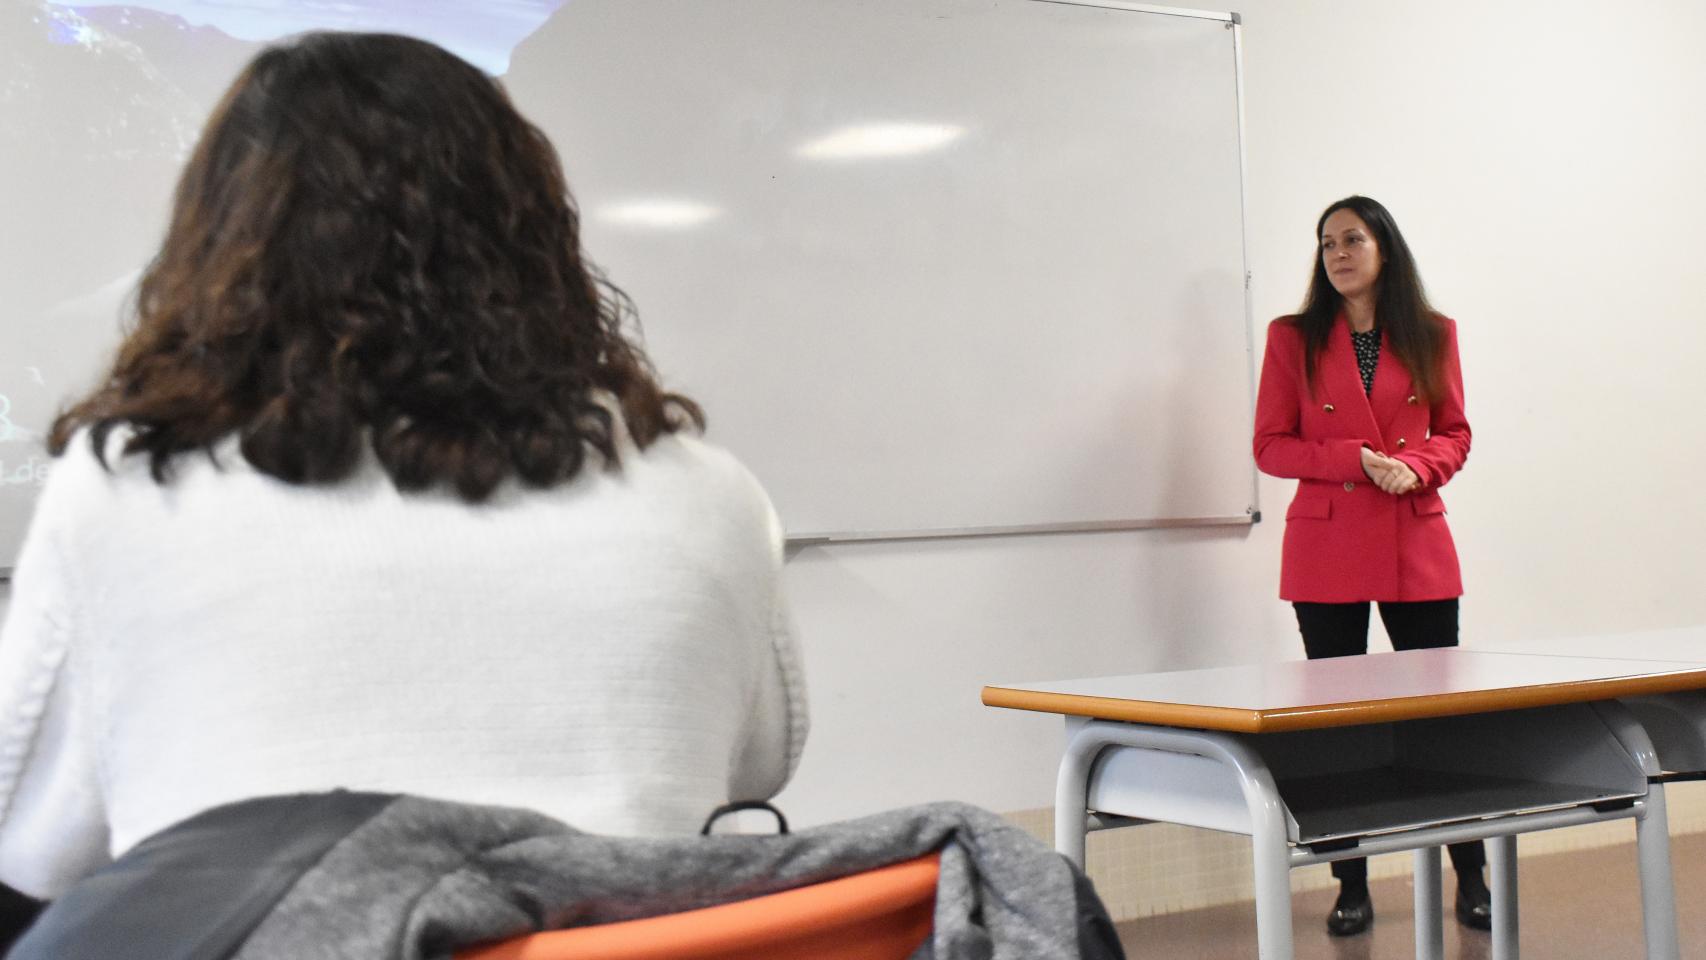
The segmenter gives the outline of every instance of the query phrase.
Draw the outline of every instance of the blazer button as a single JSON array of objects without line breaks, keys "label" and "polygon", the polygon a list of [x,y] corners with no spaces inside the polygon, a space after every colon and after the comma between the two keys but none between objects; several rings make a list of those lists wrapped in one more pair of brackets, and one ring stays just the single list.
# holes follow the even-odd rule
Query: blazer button
[{"label": "blazer button", "polygon": [[1335,409],[1334,405],[1330,403],[1324,405],[1323,410],[1327,413],[1333,413]]},{"label": "blazer button", "polygon": [[1348,492],[1353,491],[1355,487],[1355,483],[1347,481],[1343,485],[1345,490]]},{"label": "blazer button", "polygon": [[1407,399],[1407,403],[1410,405],[1417,405],[1419,401],[1417,396],[1412,394]]},{"label": "blazer button", "polygon": [[1406,446],[1406,440],[1403,438],[1398,438],[1396,446],[1401,449]]}]

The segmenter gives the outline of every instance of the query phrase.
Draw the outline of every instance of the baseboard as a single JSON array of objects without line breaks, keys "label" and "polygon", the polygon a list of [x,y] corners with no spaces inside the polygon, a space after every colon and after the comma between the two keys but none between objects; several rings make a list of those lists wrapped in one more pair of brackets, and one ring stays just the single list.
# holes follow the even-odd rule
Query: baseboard
[{"label": "baseboard", "polygon": [[[1114,919],[1125,920],[1253,899],[1253,888],[1248,838],[1241,836],[1162,823],[1091,833],[1087,848],[1087,869]],[[1533,856],[1634,842],[1634,821],[1626,819],[1519,835],[1518,857]],[[1706,783],[1690,782],[1669,785],[1666,794],[1671,834],[1706,832]],[[1006,818],[1052,846],[1053,840],[1053,808],[1007,812]],[[1370,860],[1370,878],[1410,875],[1412,857],[1407,853],[1377,856]],[[1333,882],[1327,865],[1321,864],[1292,871],[1292,888],[1299,891],[1330,886]]]}]

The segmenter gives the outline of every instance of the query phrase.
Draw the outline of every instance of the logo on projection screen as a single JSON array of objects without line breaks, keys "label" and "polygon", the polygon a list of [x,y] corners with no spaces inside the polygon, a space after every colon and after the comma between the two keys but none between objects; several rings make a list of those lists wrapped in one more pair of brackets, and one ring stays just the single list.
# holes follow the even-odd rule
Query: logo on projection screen
[{"label": "logo on projection screen", "polygon": [[[45,458],[34,452],[35,432],[13,422],[11,418],[11,399],[4,394],[0,394],[0,486],[25,486],[38,487],[45,484],[48,472],[48,464]],[[27,452],[22,458],[8,455],[13,449]]]}]

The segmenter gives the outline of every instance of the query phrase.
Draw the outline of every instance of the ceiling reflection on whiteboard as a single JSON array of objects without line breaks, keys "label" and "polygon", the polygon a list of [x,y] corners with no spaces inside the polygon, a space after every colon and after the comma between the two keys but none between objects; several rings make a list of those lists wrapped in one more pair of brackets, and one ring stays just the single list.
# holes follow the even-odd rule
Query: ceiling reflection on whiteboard
[{"label": "ceiling reflection on whiteboard", "polygon": [[611,225],[666,230],[682,230],[695,228],[719,216],[722,211],[716,207],[695,201],[657,198],[610,204],[599,207],[594,213],[595,220]]},{"label": "ceiling reflection on whiteboard", "polygon": [[800,156],[812,159],[839,160],[890,157],[917,154],[943,149],[964,134],[965,128],[959,125],[919,123],[874,123],[847,126],[801,145],[795,152]]}]

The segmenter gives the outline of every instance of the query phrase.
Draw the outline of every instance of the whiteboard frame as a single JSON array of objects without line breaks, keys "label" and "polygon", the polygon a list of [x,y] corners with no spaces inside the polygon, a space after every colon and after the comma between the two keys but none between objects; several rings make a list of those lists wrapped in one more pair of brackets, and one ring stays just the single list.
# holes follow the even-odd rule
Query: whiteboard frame
[{"label": "whiteboard frame", "polygon": [[1063,5],[1085,6],[1125,10],[1135,12],[1203,19],[1226,22],[1236,25],[1241,23],[1241,16],[1235,12],[1218,12],[1131,2],[1123,0],[1033,0],[1033,2],[1055,3]]},{"label": "whiteboard frame", "polygon": [[878,541],[931,540],[954,538],[1005,536],[1227,526],[1248,526],[1261,521],[1260,511],[1253,508],[1248,514],[1189,518],[1159,518],[1123,520],[1049,523],[1040,524],[942,528],[900,531],[816,533],[786,536],[786,545],[790,550],[827,544]]},{"label": "whiteboard frame", "polygon": [[[948,539],[953,538],[1253,525],[1260,522],[1259,475],[1252,456],[1249,462],[1250,482],[1249,506],[1245,514],[1195,517],[1163,517],[1100,521],[874,531],[814,531],[785,535],[788,550],[835,543]],[[1250,262],[1244,76],[1242,61],[1242,18],[1237,12],[1219,12],[1113,0],[1031,0],[1040,3],[1101,8],[1223,22],[1232,32],[1235,100],[1237,127],[1244,313],[1246,341],[1246,383],[1252,429],[1256,388],[1254,327]]]}]

